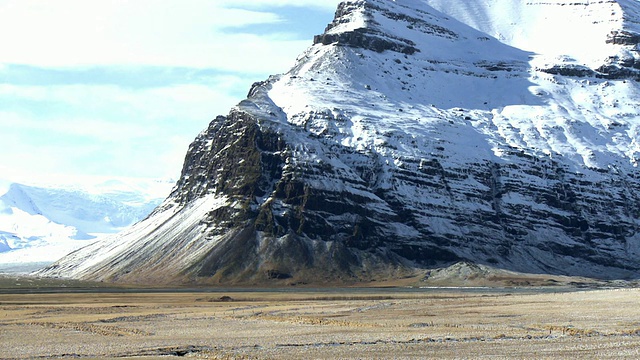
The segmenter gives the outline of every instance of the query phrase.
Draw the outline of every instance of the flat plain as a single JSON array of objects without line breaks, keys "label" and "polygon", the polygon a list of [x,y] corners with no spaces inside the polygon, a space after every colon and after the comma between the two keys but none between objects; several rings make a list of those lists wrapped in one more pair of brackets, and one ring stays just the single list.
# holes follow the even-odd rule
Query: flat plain
[{"label": "flat plain", "polygon": [[96,358],[121,359],[147,359],[181,357],[221,359],[438,359],[507,358],[511,359],[640,358],[640,289],[610,289],[592,290],[531,288],[471,289],[408,289],[404,288],[360,289],[277,289],[194,291],[189,290],[79,289],[71,287],[50,291],[37,288],[20,288],[0,293],[0,359]]}]

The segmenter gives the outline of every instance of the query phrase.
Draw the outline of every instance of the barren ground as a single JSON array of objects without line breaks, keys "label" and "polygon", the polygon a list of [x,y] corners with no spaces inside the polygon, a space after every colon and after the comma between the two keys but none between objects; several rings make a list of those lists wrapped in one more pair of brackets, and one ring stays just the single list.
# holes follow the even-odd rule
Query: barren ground
[{"label": "barren ground", "polygon": [[365,359],[470,358],[554,358],[640,358],[640,290],[628,289],[557,292],[524,290],[456,290],[356,289],[202,292],[116,292],[112,289],[105,292],[76,293],[72,292],[0,294],[0,358],[9,359],[78,357],[83,358],[159,358],[182,357],[225,359],[328,359],[351,358]]}]

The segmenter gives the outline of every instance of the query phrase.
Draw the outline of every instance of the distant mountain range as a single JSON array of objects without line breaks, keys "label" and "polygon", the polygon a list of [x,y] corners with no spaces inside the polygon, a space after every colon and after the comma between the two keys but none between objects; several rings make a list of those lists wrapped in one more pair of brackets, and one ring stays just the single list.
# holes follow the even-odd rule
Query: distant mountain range
[{"label": "distant mountain range", "polygon": [[426,274],[430,269],[460,262],[528,273],[586,276],[605,279],[640,277],[640,36],[640,2],[631,0],[526,2],[507,0],[358,0],[340,3],[334,19],[299,58],[291,70],[254,84],[245,100],[212,122],[189,147],[181,177],[169,197],[145,220],[116,235],[72,253],[39,274],[118,282],[236,284],[307,284],[376,281]]},{"label": "distant mountain range", "polygon": [[0,271],[31,270],[49,264],[70,252],[109,234],[117,233],[147,216],[162,200],[169,192],[172,183],[152,180],[130,180],[107,180],[92,184],[45,187],[11,183],[6,192],[0,198]]}]

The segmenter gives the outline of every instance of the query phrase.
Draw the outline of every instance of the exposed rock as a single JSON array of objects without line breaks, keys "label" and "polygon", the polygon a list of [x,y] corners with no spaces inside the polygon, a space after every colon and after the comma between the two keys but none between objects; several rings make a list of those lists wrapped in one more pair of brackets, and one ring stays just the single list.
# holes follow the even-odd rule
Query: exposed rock
[{"label": "exposed rock", "polygon": [[640,34],[622,30],[621,32],[617,30],[610,33],[607,38],[606,42],[616,45],[636,45],[640,43]]},{"label": "exposed rock", "polygon": [[572,64],[564,65],[560,65],[556,64],[549,68],[541,69],[539,70],[549,74],[566,76],[583,77],[593,77],[597,75],[596,71],[593,70],[585,66],[576,65]]},{"label": "exposed rock", "polygon": [[336,34],[325,34],[314,36],[314,44],[321,44],[325,45],[334,44],[372,50],[378,52],[389,50],[410,55],[419,50],[414,47],[414,43],[405,39],[393,39],[393,41],[381,37],[378,32],[366,28],[364,29],[356,29],[351,32]]}]

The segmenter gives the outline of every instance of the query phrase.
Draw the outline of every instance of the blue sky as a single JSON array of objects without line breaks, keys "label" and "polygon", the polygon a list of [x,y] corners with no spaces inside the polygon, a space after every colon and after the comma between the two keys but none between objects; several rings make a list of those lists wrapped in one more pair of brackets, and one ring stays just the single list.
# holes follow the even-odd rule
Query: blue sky
[{"label": "blue sky", "polygon": [[188,144],[216,115],[228,113],[230,108],[244,98],[252,82],[263,80],[269,75],[287,71],[301,52],[312,43],[313,35],[321,33],[331,19],[339,1],[307,0],[164,0],[102,0],[98,2],[82,0],[0,0],[0,166],[0,180],[53,175],[82,176],[90,175],[121,177],[178,177]]}]

